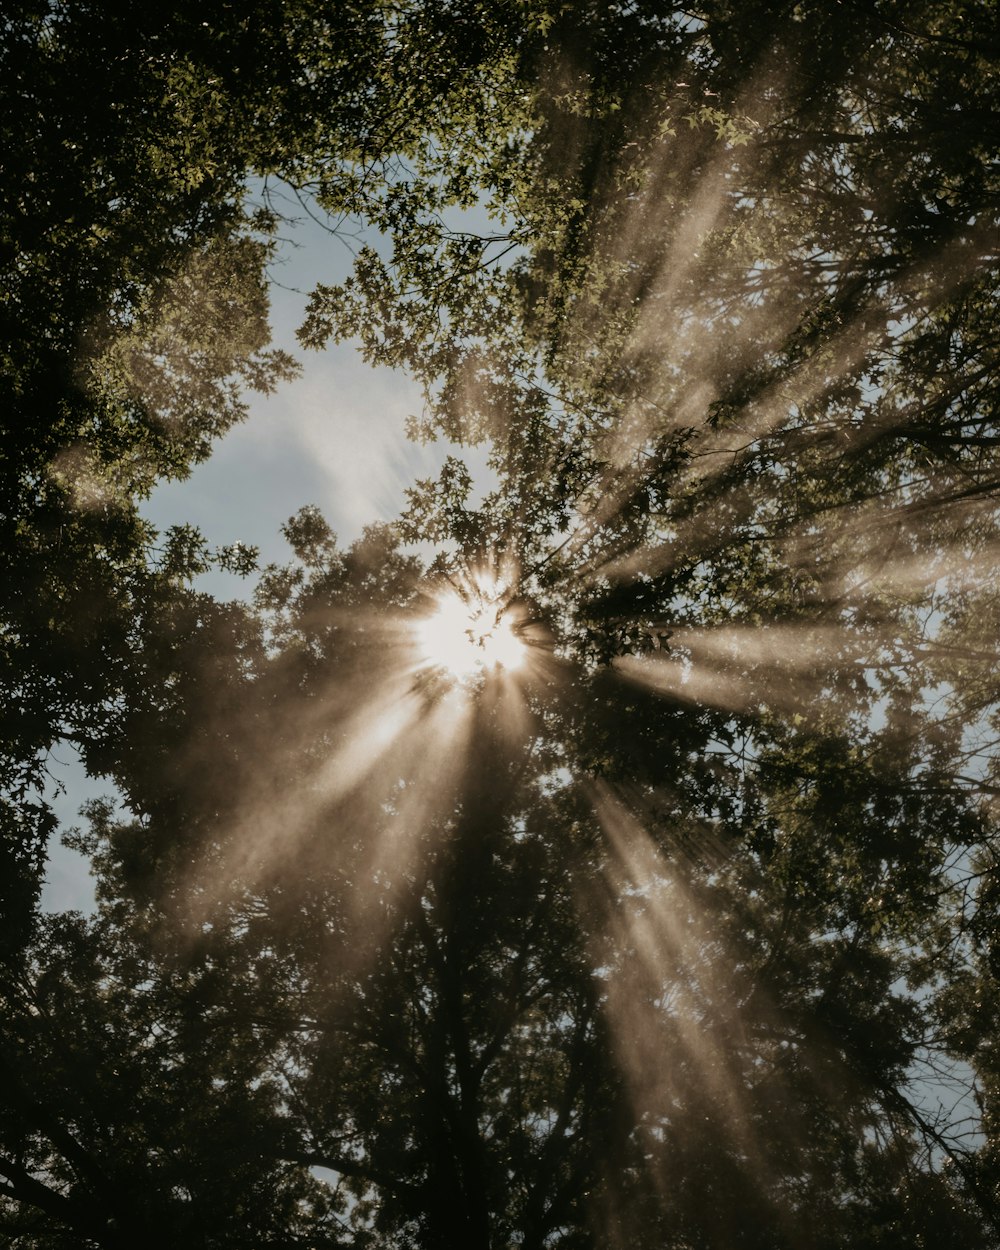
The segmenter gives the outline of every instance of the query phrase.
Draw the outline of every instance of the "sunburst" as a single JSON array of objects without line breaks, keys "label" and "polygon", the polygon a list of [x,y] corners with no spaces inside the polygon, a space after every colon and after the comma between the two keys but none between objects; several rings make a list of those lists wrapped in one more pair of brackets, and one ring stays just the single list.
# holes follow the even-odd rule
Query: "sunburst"
[{"label": "sunburst", "polygon": [[495,586],[477,588],[465,594],[450,589],[437,598],[433,612],[415,625],[416,638],[423,664],[443,670],[458,680],[467,680],[481,673],[502,669],[512,673],[523,666],[527,649],[506,609],[502,588]]}]

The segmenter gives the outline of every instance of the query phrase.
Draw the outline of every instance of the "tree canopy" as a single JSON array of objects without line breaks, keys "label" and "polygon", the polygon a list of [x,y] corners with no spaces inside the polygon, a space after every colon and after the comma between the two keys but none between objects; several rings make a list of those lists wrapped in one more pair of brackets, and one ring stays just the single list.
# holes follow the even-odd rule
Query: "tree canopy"
[{"label": "tree canopy", "polygon": [[[1000,845],[997,826],[998,304],[1000,47],[992,5],[938,0],[741,5],[419,2],[326,6],[201,4],[128,19],[89,4],[21,4],[3,26],[6,114],[3,508],[4,888],[0,949],[0,1227],[15,1250],[133,1247],[606,1247],[993,1247],[1000,1243]],[[369,362],[402,368],[424,388],[410,436],[455,447],[398,516],[344,548],[314,506],[288,520],[289,564],[257,570],[246,601],[218,602],[191,581],[214,560],[253,574],[252,551],[217,551],[190,525],[155,535],[138,508],[159,478],[184,475],[245,412],[244,390],[276,387],[296,366],[269,346],[267,268],[281,224],[267,189],[280,180],[326,214],[332,233],[360,221],[368,239],[345,283],[315,288],[299,338],[306,349],[354,339]],[[97,912],[43,915],[36,900],[53,819],[41,790],[48,750],[71,741],[118,798],[89,805],[69,840],[92,859]],[[493,484],[480,498],[466,452],[486,447]]]}]

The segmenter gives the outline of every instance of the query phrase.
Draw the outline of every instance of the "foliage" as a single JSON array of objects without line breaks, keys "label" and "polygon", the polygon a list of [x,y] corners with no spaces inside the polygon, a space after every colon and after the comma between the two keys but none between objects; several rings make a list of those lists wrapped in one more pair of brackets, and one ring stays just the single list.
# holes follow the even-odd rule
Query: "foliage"
[{"label": "foliage", "polygon": [[[260,37],[221,9],[202,36],[192,13],[124,41],[149,104],[124,123],[142,158],[135,193],[174,188],[134,254],[118,199],[102,202],[117,239],[93,295],[76,298],[74,242],[36,297],[52,315],[62,388],[22,444],[14,568],[24,568],[8,653],[27,700],[11,757],[23,800],[8,841],[25,881],[47,816],[28,796],[47,745],[85,732],[90,767],[118,784],[125,810],[95,804],[75,839],[98,873],[99,913],[5,926],[1,982],[6,1113],[0,1136],[0,1224],[17,1250],[143,1244],[394,1247],[990,1247],[1000,1236],[997,1122],[996,518],[996,37],[988,6],[920,0],[867,6],[456,3],[349,7],[335,23],[307,4],[285,6]],[[404,517],[344,550],[314,508],[287,523],[294,562],[263,571],[253,604],[218,604],[185,584],[208,557],[200,534],[178,526],[154,568],[132,502],[158,474],[182,472],[238,412],[240,385],[271,384],[288,366],[265,352],[262,243],[239,216],[236,186],[246,169],[285,175],[332,215],[361,217],[375,233],[345,285],[315,291],[302,341],[357,337],[370,361],[407,368],[426,388],[414,435],[488,447],[496,485],[480,503],[461,454],[412,488]],[[510,623],[524,664],[451,675],[419,650],[434,605],[454,595]],[[82,6],[55,17],[26,9],[5,37],[32,43],[50,91],[59,57],[89,55],[122,30]],[[125,249],[138,272],[122,313],[113,259]],[[22,347],[11,372],[37,389],[50,374]],[[17,242],[26,269],[44,277],[46,251]],[[181,136],[193,155],[187,174],[164,160]],[[147,40],[170,39],[174,54],[148,62]],[[84,24],[81,42],[58,38],[68,20]]]},{"label": "foliage", "polygon": [[[0,477],[2,767],[2,854],[20,879],[9,905],[29,925],[43,849],[52,824],[43,801],[47,752],[59,738],[77,743],[92,771],[122,707],[142,700],[131,657],[169,599],[213,557],[200,537],[183,530],[159,542],[138,510],[158,479],[184,477],[222,433],[246,414],[245,389],[270,390],[295,369],[287,354],[269,349],[266,273],[278,221],[271,209],[249,210],[246,177],[279,177],[302,189],[317,164],[350,180],[357,164],[422,132],[438,93],[397,101],[400,80],[419,53],[411,39],[435,46],[438,22],[405,38],[399,15],[367,5],[340,5],[334,22],[320,4],[266,0],[237,14],[226,3],[183,3],[136,14],[89,2],[53,5],[26,0],[5,14],[0,52],[8,108],[4,112],[5,196],[0,223],[0,256],[4,267],[2,392],[4,432]],[[255,562],[248,551],[216,553],[223,563],[248,572]]]}]

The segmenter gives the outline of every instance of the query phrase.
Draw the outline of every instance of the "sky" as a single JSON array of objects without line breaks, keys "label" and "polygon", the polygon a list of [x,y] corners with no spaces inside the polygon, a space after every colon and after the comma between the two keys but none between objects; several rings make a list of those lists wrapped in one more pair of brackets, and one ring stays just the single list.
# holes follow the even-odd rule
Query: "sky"
[{"label": "sky", "polygon": [[[271,311],[273,345],[292,353],[302,365],[299,377],[268,396],[248,393],[249,418],[222,437],[211,457],[196,468],[186,480],[161,483],[141,510],[160,529],[185,522],[197,526],[213,547],[240,541],[260,548],[260,565],[286,562],[292,555],[279,527],[305,505],[318,506],[344,546],[349,545],[369,523],[393,520],[405,505],[405,489],[417,479],[435,475],[450,447],[446,444],[416,445],[405,438],[405,418],[421,411],[421,391],[404,372],[368,366],[354,343],[335,344],[320,352],[301,349],[294,334],[303,320],[308,292],[317,282],[337,283],[347,276],[353,260],[351,248],[372,239],[357,235],[341,240],[301,211],[282,229],[285,237],[272,268]],[[47,795],[64,829],[79,823],[79,808],[86,800],[115,793],[109,780],[88,778],[71,746],[61,744],[49,759],[52,787]],[[42,901],[45,910],[93,909],[95,897],[86,859],[53,839]],[[213,571],[198,583],[220,598],[244,597],[252,592],[254,579]],[[481,494],[491,485],[484,447],[462,452]]]}]

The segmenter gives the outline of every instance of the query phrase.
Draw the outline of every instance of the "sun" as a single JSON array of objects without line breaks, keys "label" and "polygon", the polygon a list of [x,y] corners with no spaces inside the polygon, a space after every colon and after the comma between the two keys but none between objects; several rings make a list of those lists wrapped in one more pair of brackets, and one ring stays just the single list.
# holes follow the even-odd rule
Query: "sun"
[{"label": "sun", "polygon": [[481,672],[499,669],[514,671],[524,663],[526,647],[495,598],[479,594],[467,599],[457,592],[448,592],[437,598],[435,611],[416,625],[416,636],[423,662],[427,665],[445,670],[457,679],[467,679]]}]

